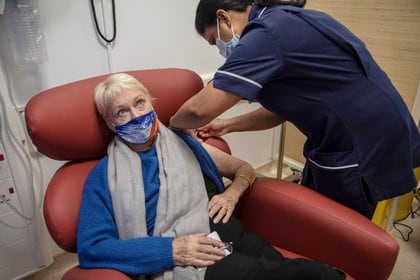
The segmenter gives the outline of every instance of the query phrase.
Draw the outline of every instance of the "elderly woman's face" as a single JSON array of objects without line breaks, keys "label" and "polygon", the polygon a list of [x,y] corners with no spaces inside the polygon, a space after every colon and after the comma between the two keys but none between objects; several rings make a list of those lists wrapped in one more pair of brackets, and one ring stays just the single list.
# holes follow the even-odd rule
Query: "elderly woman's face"
[{"label": "elderly woman's face", "polygon": [[138,90],[134,91],[125,91],[120,93],[111,103],[110,108],[108,108],[108,121],[116,126],[122,125],[130,121],[135,118],[146,114],[150,112],[153,108],[150,97],[142,91]]}]

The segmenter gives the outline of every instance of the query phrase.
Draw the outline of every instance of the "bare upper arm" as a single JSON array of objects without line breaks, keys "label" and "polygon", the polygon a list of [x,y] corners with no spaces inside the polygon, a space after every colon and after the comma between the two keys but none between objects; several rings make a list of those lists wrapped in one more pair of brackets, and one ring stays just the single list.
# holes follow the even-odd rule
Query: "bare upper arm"
[{"label": "bare upper arm", "polygon": [[197,106],[199,106],[201,111],[206,112],[212,119],[218,116],[225,111],[230,108],[237,103],[242,99],[242,97],[213,87],[213,83],[211,82],[201,91],[197,95]]},{"label": "bare upper arm", "polygon": [[172,118],[171,117],[170,125],[177,128],[198,128],[206,124],[237,103],[242,99],[241,97],[236,95],[213,87],[213,83],[210,83],[198,93],[185,102]]}]

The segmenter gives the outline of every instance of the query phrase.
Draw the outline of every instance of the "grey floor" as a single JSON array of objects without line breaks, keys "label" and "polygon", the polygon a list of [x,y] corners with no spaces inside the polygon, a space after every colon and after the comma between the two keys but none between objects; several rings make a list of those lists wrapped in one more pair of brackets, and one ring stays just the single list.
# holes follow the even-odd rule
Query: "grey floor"
[{"label": "grey floor", "polygon": [[[396,225],[390,232],[398,241],[400,245],[400,252],[395,266],[390,278],[388,279],[397,280],[420,280],[420,211],[417,211],[418,214],[411,215],[401,222],[402,224],[410,227],[414,231],[409,235],[410,230],[404,226],[400,225]],[[420,205],[419,200],[414,200],[413,205],[413,209],[419,209]],[[407,237],[409,237],[408,241],[404,241]],[[397,230],[398,228],[402,233],[402,234]]]},{"label": "grey floor", "polygon": [[[409,216],[404,220],[401,223],[408,226],[414,230],[409,236],[409,240],[405,241],[410,230],[404,226],[396,226],[402,233],[402,234],[395,228],[391,229],[390,234],[393,235],[400,245],[400,252],[394,269],[389,279],[392,280],[420,280],[420,215],[414,214]],[[77,257],[75,254],[64,253],[56,256],[52,265],[34,274],[22,279],[25,280],[54,280],[61,279],[61,276],[70,268],[78,264]],[[277,165],[273,163],[258,169],[257,172],[262,175],[275,177]],[[283,171],[283,178],[292,174],[291,168],[285,167]],[[416,200],[414,200],[413,209],[420,207],[420,203]]]}]

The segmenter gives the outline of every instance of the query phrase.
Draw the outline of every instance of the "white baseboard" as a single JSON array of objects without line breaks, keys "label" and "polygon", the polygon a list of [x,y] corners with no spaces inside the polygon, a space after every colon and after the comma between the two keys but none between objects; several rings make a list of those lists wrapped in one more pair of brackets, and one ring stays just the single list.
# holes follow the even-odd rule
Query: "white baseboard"
[{"label": "white baseboard", "polygon": [[304,165],[304,163],[295,160],[289,157],[285,156],[283,158],[283,163],[291,167],[300,170],[298,171],[303,171]]},{"label": "white baseboard", "polygon": [[[283,159],[283,163],[288,166],[298,170],[303,172],[304,164],[291,158],[286,156],[284,156]],[[257,166],[254,166],[254,169],[257,169],[262,168],[272,163],[278,160],[276,159],[274,159],[269,162],[267,162]]]}]

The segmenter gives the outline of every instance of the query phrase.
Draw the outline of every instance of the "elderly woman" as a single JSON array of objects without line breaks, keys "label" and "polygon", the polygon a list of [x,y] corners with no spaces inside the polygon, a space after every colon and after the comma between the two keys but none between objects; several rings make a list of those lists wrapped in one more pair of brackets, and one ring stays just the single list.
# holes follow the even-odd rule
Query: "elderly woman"
[{"label": "elderly woman", "polygon": [[[253,168],[245,162],[178,132],[170,130],[160,123],[152,104],[152,99],[145,87],[132,76],[122,73],[112,75],[98,85],[94,92],[97,109],[111,130],[117,132],[114,140],[109,144],[108,155],[99,161],[86,180],[80,212],[77,245],[80,265],[85,268],[112,268],[123,272],[130,276],[151,279],[344,279],[344,274],[325,265],[311,261],[286,259],[265,241],[245,229],[241,223],[231,215],[241,195],[250,188],[255,176]],[[220,176],[229,177],[233,181],[225,190]]]}]

